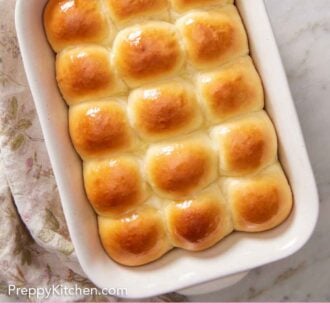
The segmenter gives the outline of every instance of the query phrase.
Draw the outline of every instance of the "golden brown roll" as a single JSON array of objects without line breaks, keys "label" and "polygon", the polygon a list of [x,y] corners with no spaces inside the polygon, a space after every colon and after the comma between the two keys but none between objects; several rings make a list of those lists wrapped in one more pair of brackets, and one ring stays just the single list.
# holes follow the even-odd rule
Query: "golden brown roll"
[{"label": "golden brown roll", "polygon": [[201,111],[197,102],[192,85],[188,84],[181,80],[176,81],[171,81],[145,88],[135,90],[129,95],[128,108],[130,121],[142,138],[146,140],[157,140],[171,137],[180,134],[190,132],[199,127],[202,121]]},{"label": "golden brown roll", "polygon": [[153,146],[147,151],[146,160],[146,171],[149,182],[157,194],[166,198],[177,199],[182,199],[191,193],[204,187],[213,181],[216,177],[216,169],[217,165],[214,151],[211,147],[209,139],[203,135],[198,135],[191,137],[182,139],[178,141],[170,143],[168,142]]},{"label": "golden brown roll", "polygon": [[99,232],[102,244],[106,252],[117,262],[129,266],[136,266],[145,264],[159,258],[172,248],[166,234],[162,218],[157,210],[149,207],[144,207],[125,216],[114,218],[109,218],[99,217]]},{"label": "golden brown roll", "polygon": [[239,59],[215,71],[199,75],[197,79],[197,87],[200,93],[207,112],[208,120],[212,123],[218,123],[236,115],[263,109],[264,103],[264,97],[262,83],[250,57],[246,56]]},{"label": "golden brown roll", "polygon": [[44,15],[44,25],[48,40],[55,52],[59,52],[66,47],[86,43],[108,44],[114,29],[109,23],[102,9],[101,0],[49,0],[45,8]]},{"label": "golden brown roll", "polygon": [[125,110],[123,105],[116,101],[108,100],[106,101],[96,101],[84,103],[71,107],[69,113],[69,128],[71,138],[76,150],[83,159],[90,159],[94,157],[104,156],[108,156],[116,152],[125,151],[129,150],[133,144],[133,137],[132,130],[129,126]]},{"label": "golden brown roll", "polygon": [[229,5],[221,9],[210,12],[193,12],[184,16],[177,21],[176,25],[183,37],[184,42],[188,55],[188,59],[193,66],[200,69],[208,69],[216,67],[229,61],[237,57],[248,53],[248,43],[246,34],[240,17],[235,6]]},{"label": "golden brown roll", "polygon": [[256,175],[242,178],[234,178],[222,179],[221,184],[224,191],[231,210],[235,230],[250,232],[258,232],[268,230],[277,226],[287,219],[292,208],[292,194],[287,180],[280,165],[278,163],[266,169],[262,172]]},{"label": "golden brown roll", "polygon": [[262,110],[223,124],[214,128],[211,133],[212,138],[218,150],[220,175],[237,176],[249,174],[257,171],[275,162],[277,155],[277,139],[274,127],[267,114]]},{"label": "golden brown roll", "polygon": [[219,6],[229,4],[233,4],[233,0],[170,0],[174,10],[178,12],[182,12],[187,11],[194,8],[198,8],[205,9],[206,6],[210,6],[215,5]]},{"label": "golden brown roll", "polygon": [[139,17],[144,19],[149,18],[155,19],[159,18],[168,18],[168,0],[105,0],[109,7],[112,19],[117,23],[121,23],[126,22],[133,19],[139,18]]},{"label": "golden brown roll", "polygon": [[183,63],[183,53],[178,38],[176,30],[172,24],[161,22],[151,22],[130,27],[119,32],[115,40],[113,49],[114,53],[114,62],[120,73],[127,84],[131,87],[137,86],[147,82],[154,81],[172,75],[180,69]]},{"label": "golden brown roll", "polygon": [[60,90],[66,102],[70,105],[82,102],[111,96],[124,90],[124,85],[116,76],[110,60],[110,54],[107,49],[100,46],[88,45],[90,46],[81,46],[65,50],[57,55],[56,66],[56,76]]},{"label": "golden brown roll", "polygon": [[172,202],[168,205],[165,211],[166,217],[166,221],[171,241],[174,246],[193,251],[198,251],[206,249],[212,246],[233,231],[233,227],[225,202],[219,189],[217,188],[212,188],[190,199],[178,203]]},{"label": "golden brown roll", "polygon": [[91,204],[99,215],[106,216],[116,215],[130,211],[131,209],[144,201],[148,195],[145,183],[140,172],[140,165],[133,157],[125,156],[99,161],[90,161],[84,163],[84,178],[86,194]]}]

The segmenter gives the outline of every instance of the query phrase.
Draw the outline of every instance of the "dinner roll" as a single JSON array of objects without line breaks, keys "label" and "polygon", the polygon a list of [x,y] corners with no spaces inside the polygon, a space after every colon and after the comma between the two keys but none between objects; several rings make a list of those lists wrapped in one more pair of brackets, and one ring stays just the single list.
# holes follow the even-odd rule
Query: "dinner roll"
[{"label": "dinner roll", "polygon": [[102,5],[100,0],[90,0],[86,1],[82,0],[49,0],[45,8],[44,15],[44,25],[48,40],[55,52],[59,52],[66,47],[86,43],[108,44],[113,33],[113,28],[109,23],[104,12],[102,10]]},{"label": "dinner roll", "polygon": [[117,78],[111,65],[110,59],[110,55],[106,48],[99,46],[90,45],[88,46],[83,46],[67,49],[62,52],[57,56],[56,65],[56,77],[63,97],[69,105],[75,104],[85,101],[107,97],[118,93],[124,90],[124,86],[121,81]]},{"label": "dinner roll", "polygon": [[124,216],[112,218],[99,217],[98,224],[101,241],[106,252],[116,261],[121,264],[129,266],[136,266],[145,264],[159,258],[172,248],[172,246],[167,237],[162,218],[157,210],[149,207],[144,207]]},{"label": "dinner roll", "polygon": [[127,84],[131,87],[135,87],[144,83],[157,80],[174,74],[180,69],[183,63],[183,52],[179,43],[177,33],[173,25],[165,22],[151,22],[127,28],[119,32],[115,40],[113,49],[114,53],[114,62],[120,73]]},{"label": "dinner roll", "polygon": [[202,101],[205,106],[209,122],[214,123],[218,123],[236,115],[263,109],[264,103],[264,95],[261,81],[250,57],[246,56],[238,59],[223,67],[214,71],[208,73],[200,74],[197,79],[197,87],[201,95]]},{"label": "dinner roll", "polygon": [[133,157],[125,156],[113,158],[100,161],[96,160],[94,161],[84,162],[84,180],[87,197],[97,213],[103,216],[108,216],[115,215],[129,211],[145,200],[147,196],[146,186],[142,177],[139,164]]},{"label": "dinner roll", "polygon": [[277,156],[277,139],[274,127],[267,114],[263,111],[258,111],[216,127],[212,130],[211,135],[214,142],[218,150],[220,173],[222,175],[236,176],[245,175],[259,170],[269,165],[274,162]]},{"label": "dinner roll", "polygon": [[204,9],[206,5],[207,6],[214,5],[221,6],[219,5],[233,4],[233,0],[170,0],[174,10],[178,12],[182,12],[187,11],[194,8],[199,8]]},{"label": "dinner roll", "polygon": [[204,187],[216,179],[216,170],[217,166],[215,153],[211,147],[210,140],[205,136],[201,134],[196,136],[187,137],[172,143],[166,142],[150,147],[146,156],[146,171],[149,182],[157,194],[166,198],[177,199],[182,199],[191,193]]},{"label": "dinner roll", "polygon": [[152,141],[171,137],[183,133],[189,132],[199,127],[202,121],[201,111],[197,102],[192,85],[180,80],[176,81],[172,81],[135,90],[130,94],[128,104],[129,117],[132,124],[143,139]]},{"label": "dinner roll", "polygon": [[71,107],[69,113],[69,128],[71,138],[76,150],[83,159],[90,159],[94,157],[107,156],[116,152],[129,150],[133,144],[133,137],[132,130],[129,125],[123,105],[117,101],[109,100],[104,101],[94,101],[80,104]]},{"label": "dinner roll", "polygon": [[155,19],[168,18],[168,0],[105,0],[109,7],[112,19],[118,24],[120,24],[136,18],[142,18],[144,19],[149,18]]},{"label": "dinner roll", "polygon": [[171,241],[174,246],[193,251],[198,251],[206,249],[212,246],[233,231],[233,226],[225,202],[219,189],[215,188],[199,194],[191,199],[180,202],[171,202],[167,207],[165,211],[166,217],[166,221]]},{"label": "dinner roll", "polygon": [[208,69],[217,67],[237,57],[248,53],[248,43],[246,34],[240,17],[235,7],[230,5],[216,11],[208,12],[200,11],[192,12],[184,16],[177,21],[176,25],[182,36],[188,55],[189,62],[195,67],[199,69]]},{"label": "dinner roll", "polygon": [[268,230],[282,223],[289,215],[292,208],[292,194],[287,180],[279,163],[276,163],[259,174],[252,176],[240,178],[229,178],[221,180],[221,185],[226,196],[231,210],[235,230],[249,232],[258,232]]}]

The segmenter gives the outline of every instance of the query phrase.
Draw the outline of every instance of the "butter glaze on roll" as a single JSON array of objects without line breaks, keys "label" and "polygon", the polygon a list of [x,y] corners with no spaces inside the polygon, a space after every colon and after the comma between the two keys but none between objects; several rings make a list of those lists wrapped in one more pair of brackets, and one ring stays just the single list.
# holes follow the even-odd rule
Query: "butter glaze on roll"
[{"label": "butter glaze on roll", "polygon": [[210,69],[225,63],[234,58],[248,53],[248,44],[246,35],[239,14],[234,6],[227,6],[217,11],[207,12],[193,12],[182,17],[176,24],[183,38],[189,61],[194,67],[201,69]]},{"label": "butter glaze on roll", "polygon": [[273,125],[267,115],[264,111],[259,111],[216,127],[212,131],[211,135],[218,151],[219,159],[220,174],[230,176],[239,176],[253,173],[273,163],[277,157],[277,140],[275,131]]},{"label": "butter glaze on roll", "polygon": [[123,85],[116,75],[110,60],[110,54],[107,49],[99,46],[89,45],[67,49],[58,54],[56,62],[56,76],[60,90],[66,102],[70,105],[90,100],[112,96],[125,90]]},{"label": "butter glaze on roll", "polygon": [[257,175],[243,178],[236,178],[222,179],[221,182],[223,190],[225,193],[230,206],[235,230],[250,232],[258,232],[271,229],[282,223],[288,216],[292,208],[292,193],[287,180],[280,165],[277,163]]},{"label": "butter glaze on roll", "polygon": [[177,203],[173,202],[168,205],[165,211],[168,229],[173,245],[182,248],[193,251],[199,251],[210,247],[229,234],[233,231],[233,226],[223,197],[220,190],[212,188],[207,191],[203,192],[192,199]]},{"label": "butter glaze on roll", "polygon": [[163,22],[151,22],[130,27],[119,32],[114,42],[114,63],[126,83],[131,87],[135,87],[141,84],[168,77],[175,74],[181,67],[183,63],[183,52],[180,45],[178,35],[173,25]]},{"label": "butter glaze on roll", "polygon": [[45,8],[44,15],[44,24],[48,40],[55,51],[58,52],[66,47],[86,43],[108,44],[114,29],[109,23],[107,16],[103,12],[102,2],[99,0],[50,0]]},{"label": "butter glaze on roll", "polygon": [[95,157],[109,156],[117,152],[130,150],[133,145],[133,134],[132,129],[128,123],[124,105],[115,101],[94,101],[77,105],[70,108],[69,115],[69,126],[71,138],[76,150],[83,159],[91,159]]},{"label": "butter glaze on roll", "polygon": [[179,12],[183,12],[188,10],[190,9],[199,8],[203,9],[208,6],[216,5],[220,6],[228,4],[233,4],[233,0],[170,0],[174,10]]},{"label": "butter glaze on roll", "polygon": [[122,264],[130,266],[136,266],[148,263],[160,257],[172,248],[167,236],[161,215],[157,210],[149,207],[144,207],[123,217],[115,218],[109,218],[99,217],[99,231],[101,240],[104,248],[113,259]]},{"label": "butter glaze on roll", "polygon": [[196,129],[201,125],[202,121],[201,111],[192,86],[182,81],[172,81],[136,90],[129,96],[128,108],[130,119],[133,126],[142,138],[150,141],[167,138],[192,131]]},{"label": "butter glaze on roll", "polygon": [[113,20],[118,24],[126,23],[128,21],[142,17],[144,19],[148,18],[155,19],[168,18],[168,0],[106,0],[107,5],[108,5],[110,10],[110,14]]},{"label": "butter glaze on roll", "polygon": [[99,236],[105,251],[114,261],[127,266],[140,266],[156,260],[175,247],[191,251],[202,251],[216,244],[233,231],[258,232],[268,230],[280,224],[289,216],[293,202],[290,186],[278,161],[276,131],[265,109],[263,85],[249,53],[248,40],[243,24],[233,0],[49,0],[44,11],[44,27],[50,45],[56,54],[56,77],[61,94],[68,105],[68,127],[72,142],[83,163],[83,177],[86,195],[98,218]]},{"label": "butter glaze on roll", "polygon": [[216,178],[216,159],[214,151],[211,146],[210,140],[204,135],[197,135],[172,143],[163,143],[152,147],[147,151],[146,160],[146,171],[149,182],[156,192],[162,197],[174,199],[181,199],[194,192],[206,186]]},{"label": "butter glaze on roll", "polygon": [[261,81],[250,57],[242,57],[221,68],[208,73],[200,74],[197,79],[197,86],[206,109],[208,120],[212,123],[217,123],[229,119],[234,116],[262,109],[264,105],[264,96]]},{"label": "butter glaze on roll", "polygon": [[95,210],[100,215],[107,216],[116,215],[127,212],[141,203],[146,199],[148,193],[140,169],[138,161],[132,157],[122,156],[123,157],[109,159],[100,161],[95,161],[85,162],[84,167],[84,175],[85,187],[88,198]]}]

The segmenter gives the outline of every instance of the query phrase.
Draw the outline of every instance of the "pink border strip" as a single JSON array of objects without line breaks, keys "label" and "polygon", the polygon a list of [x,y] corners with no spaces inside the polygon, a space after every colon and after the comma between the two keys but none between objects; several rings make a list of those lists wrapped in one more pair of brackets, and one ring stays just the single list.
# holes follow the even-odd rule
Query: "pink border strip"
[{"label": "pink border strip", "polygon": [[180,304],[163,304],[159,303],[147,304],[122,303],[96,304],[77,304],[0,304],[1,329],[62,329],[98,329],[121,329],[125,328],[134,329],[138,328],[158,330],[181,329],[197,329],[201,330],[214,329],[251,329],[255,330],[310,329],[329,329],[330,304],[210,304],[206,303],[190,304],[186,303]]}]

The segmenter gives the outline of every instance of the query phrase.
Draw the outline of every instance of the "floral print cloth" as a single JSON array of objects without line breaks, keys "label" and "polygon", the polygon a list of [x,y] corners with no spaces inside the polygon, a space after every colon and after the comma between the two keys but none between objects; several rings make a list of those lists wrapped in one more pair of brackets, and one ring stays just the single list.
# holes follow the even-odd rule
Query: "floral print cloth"
[{"label": "floral print cloth", "polygon": [[[56,285],[71,287],[75,286],[92,288],[93,284],[86,278],[78,263],[70,238],[62,210],[56,185],[36,113],[23,68],[15,32],[14,20],[15,0],[0,0],[0,295],[6,295],[8,291],[8,285],[14,285],[18,287],[41,287],[45,288]],[[44,301],[115,301],[115,297],[107,296],[59,296],[55,293],[46,299],[37,299]],[[150,299],[154,301],[182,301],[185,297],[175,294]],[[18,300],[38,300],[33,296],[17,296]]]}]

